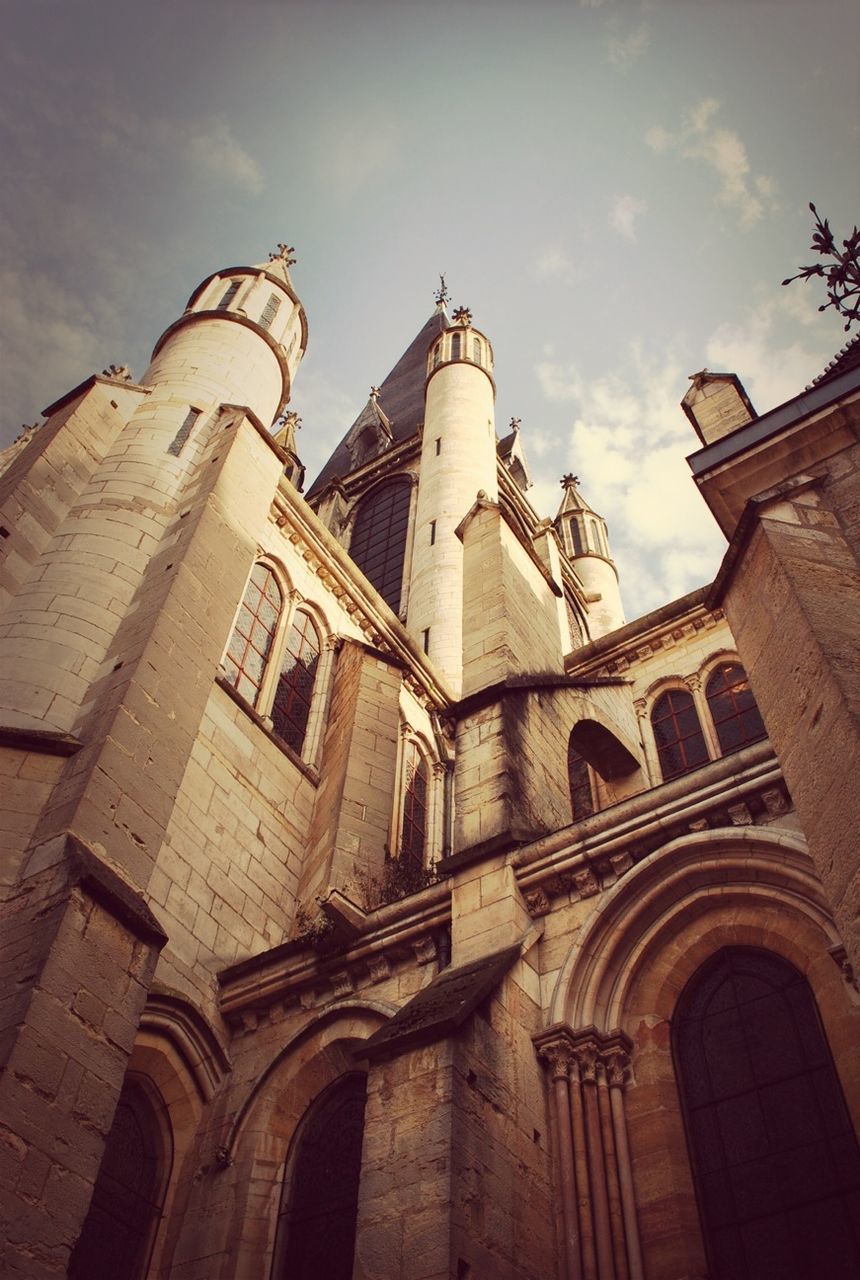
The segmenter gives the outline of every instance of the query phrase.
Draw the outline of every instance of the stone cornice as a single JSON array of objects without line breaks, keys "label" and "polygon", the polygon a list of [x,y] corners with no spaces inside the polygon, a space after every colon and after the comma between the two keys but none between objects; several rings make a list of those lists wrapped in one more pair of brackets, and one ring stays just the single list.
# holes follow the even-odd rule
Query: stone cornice
[{"label": "stone cornice", "polygon": [[301,938],[287,942],[265,953],[231,966],[218,974],[221,1012],[234,1029],[254,1030],[266,1017],[280,1018],[291,1007],[324,1007],[340,996],[373,986],[388,977],[398,966],[431,963],[437,961],[436,934],[450,922],[450,884],[442,882],[367,914],[360,933],[347,945],[328,952],[321,946],[318,950]]},{"label": "stone cornice", "polygon": [[550,913],[554,900],[564,896],[570,901],[599,894],[655,849],[688,832],[753,824],[758,820],[771,820],[791,810],[791,802],[770,744],[766,740],[703,766],[693,773],[638,794],[577,823],[507,853],[530,913],[535,917]]},{"label": "stone cornice", "polygon": [[710,587],[702,587],[597,640],[591,642],[566,657],[565,669],[569,675],[577,677],[596,675],[607,676],[618,675],[657,652],[686,644],[696,633],[714,628],[724,617],[722,609],[709,609],[707,604]]}]

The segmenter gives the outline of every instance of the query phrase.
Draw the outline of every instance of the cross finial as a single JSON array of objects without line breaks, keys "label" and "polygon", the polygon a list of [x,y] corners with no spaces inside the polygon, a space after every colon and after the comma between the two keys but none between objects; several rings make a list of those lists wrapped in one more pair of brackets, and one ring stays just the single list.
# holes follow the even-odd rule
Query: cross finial
[{"label": "cross finial", "polygon": [[269,253],[268,258],[270,262],[283,261],[286,267],[290,267],[296,264],[295,248],[284,243],[278,243],[276,250]]},{"label": "cross finial", "polygon": [[444,274],[440,274],[440,287],[435,291],[434,296],[437,305],[443,306],[449,301],[449,297]]},{"label": "cross finial", "polygon": [[521,419],[515,417],[511,417],[510,422],[510,429],[514,432],[518,432],[521,426]]},{"label": "cross finial", "polygon": [[461,306],[453,312],[453,318],[455,322],[461,325],[466,326],[470,324],[472,319],[472,314],[469,308],[465,306]]},{"label": "cross finial", "polygon": [[380,388],[377,386],[371,386],[370,391],[370,399],[376,402],[380,395]]},{"label": "cross finial", "polygon": [[571,473],[566,473],[559,482],[564,490],[574,487],[579,484],[580,480],[578,476]]}]

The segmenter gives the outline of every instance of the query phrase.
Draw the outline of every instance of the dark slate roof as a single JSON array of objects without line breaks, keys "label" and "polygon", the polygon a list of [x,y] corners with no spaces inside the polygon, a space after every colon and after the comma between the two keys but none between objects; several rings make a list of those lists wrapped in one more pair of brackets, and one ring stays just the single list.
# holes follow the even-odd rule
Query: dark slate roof
[{"label": "dark slate roof", "polygon": [[860,334],[857,334],[843,347],[826,367],[822,373],[815,377],[810,385],[815,386],[827,381],[841,374],[846,373],[860,367]]},{"label": "dark slate roof", "polygon": [[[391,422],[395,444],[402,442],[415,433],[424,416],[424,393],[427,355],[433,339],[451,324],[444,310],[436,309],[381,384],[378,404]],[[352,468],[350,453],[346,446],[346,441],[355,424],[353,423],[307,492],[306,497],[311,498],[336,477],[346,477]]]},{"label": "dark slate roof", "polygon": [[497,453],[504,461],[510,456],[513,446],[517,438],[518,432],[514,430],[497,442]]}]

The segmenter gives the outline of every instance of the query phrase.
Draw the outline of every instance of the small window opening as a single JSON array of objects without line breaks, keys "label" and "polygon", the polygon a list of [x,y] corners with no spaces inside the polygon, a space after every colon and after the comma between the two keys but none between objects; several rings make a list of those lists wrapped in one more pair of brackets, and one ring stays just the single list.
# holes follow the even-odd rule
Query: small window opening
[{"label": "small window opening", "polygon": [[216,309],[220,311],[228,309],[239,290],[241,281],[237,280],[232,280],[217,305]]},{"label": "small window opening", "polygon": [[431,546],[435,544],[436,536],[436,521],[431,519],[430,524],[430,544]]},{"label": "small window opening", "polygon": [[422,638],[423,652],[428,655],[429,652],[429,644],[430,628],[425,628],[422,632]]},{"label": "small window opening", "polygon": [[273,293],[270,296],[264,308],[259,321],[260,327],[267,331],[270,328],[275,318],[280,307],[281,301],[278,295]]},{"label": "small window opening", "polygon": [[202,411],[192,408],[188,412],[176,435],[168,448],[167,452],[174,456],[178,457],[183,447],[187,441]]},{"label": "small window opening", "polygon": [[435,453],[438,457],[441,453],[441,438],[437,437],[435,440]]}]

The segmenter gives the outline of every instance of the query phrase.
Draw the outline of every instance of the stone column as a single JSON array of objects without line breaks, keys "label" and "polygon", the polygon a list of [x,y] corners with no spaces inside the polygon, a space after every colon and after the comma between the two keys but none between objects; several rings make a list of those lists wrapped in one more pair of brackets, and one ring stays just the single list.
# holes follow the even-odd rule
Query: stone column
[{"label": "stone column", "polygon": [[598,1063],[597,1084],[597,1092],[601,1125],[610,1215],[610,1222],[616,1269],[618,1280],[629,1280],[625,1244],[625,1235],[620,1196],[619,1181],[606,1070],[605,1058]]},{"label": "stone column", "polygon": [[599,1280],[617,1280],[614,1259],[602,1131],[597,1093],[597,1077],[599,1061],[599,1047],[591,1037],[576,1048],[582,1081],[587,1149]]},{"label": "stone column", "polygon": [[630,1280],[644,1280],[644,1276],[631,1164],[624,1106],[624,1087],[629,1061],[628,1055],[622,1048],[611,1048],[606,1055],[605,1066],[609,1092],[618,1169],[619,1186],[630,1276]]},{"label": "stone column", "polygon": [[570,1070],[574,1060],[572,1047],[566,1037],[561,1037],[540,1046],[538,1051],[540,1059],[548,1066],[553,1088],[555,1146],[559,1156],[564,1242],[565,1280],[580,1280],[581,1276],[576,1176],[574,1162],[569,1085]]}]

